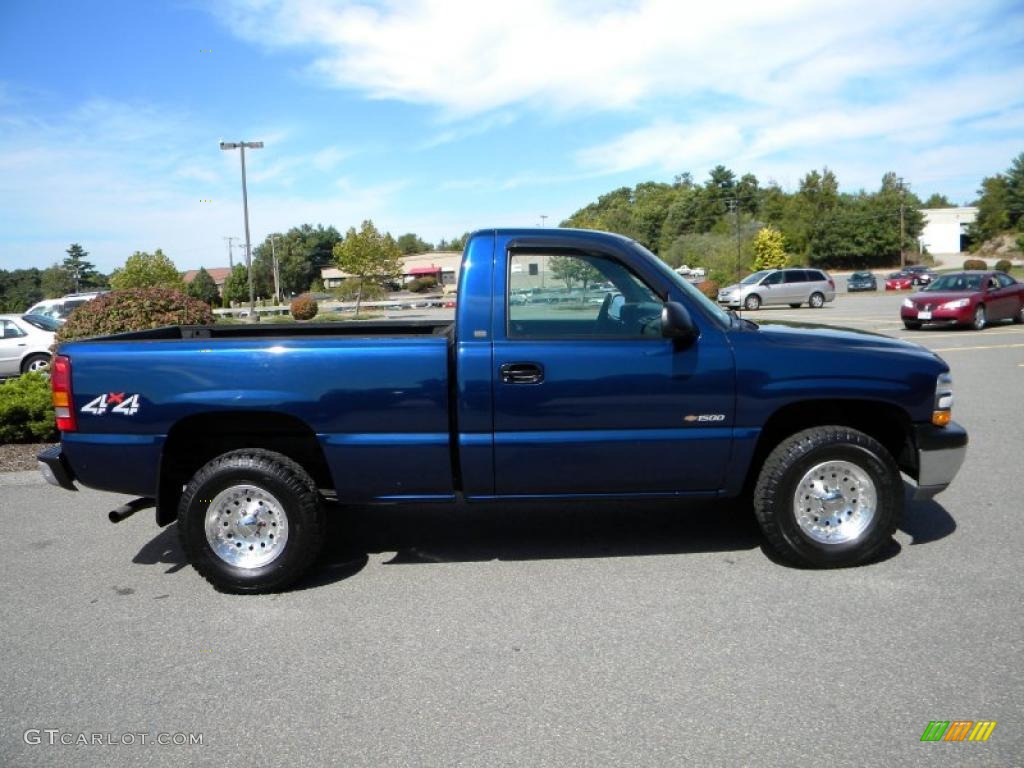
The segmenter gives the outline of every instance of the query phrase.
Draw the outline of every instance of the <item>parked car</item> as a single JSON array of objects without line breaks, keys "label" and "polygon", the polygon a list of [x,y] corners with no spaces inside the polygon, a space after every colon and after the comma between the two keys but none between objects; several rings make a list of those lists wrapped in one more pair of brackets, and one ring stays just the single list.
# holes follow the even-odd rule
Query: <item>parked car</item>
[{"label": "parked car", "polygon": [[913,285],[920,286],[927,285],[939,275],[930,268],[922,265],[909,266],[903,271],[911,275]]},{"label": "parked car", "polygon": [[[951,420],[952,384],[947,363],[919,345],[853,330],[749,322],[723,310],[641,245],[618,235],[580,230],[494,229],[473,233],[466,246],[454,319],[361,323],[175,326],[66,342],[54,360],[51,378],[61,445],[38,454],[47,481],[73,490],[75,484],[141,497],[110,514],[115,523],[154,503],[159,526],[176,522],[185,556],[214,587],[236,593],[285,589],[313,567],[325,538],[326,496],[347,503],[513,503],[518,499],[589,503],[594,499],[720,500],[749,494],[769,547],[793,563],[831,568],[863,562],[889,546],[905,503],[904,476],[915,480],[917,498],[930,497],[949,486],[964,459],[968,434]],[[600,305],[521,306],[508,300],[531,280],[524,266],[540,255],[562,259],[575,271],[594,270],[615,287]]]},{"label": "parked car", "polygon": [[70,294],[57,299],[49,299],[41,301],[33,305],[26,311],[26,315],[43,315],[52,318],[61,324],[63,324],[72,311],[80,306],[105,293],[104,291]]},{"label": "parked car", "polygon": [[1024,285],[1003,272],[964,271],[940,276],[923,290],[904,299],[901,309],[901,317],[906,328],[916,330],[924,324],[948,324],[971,327],[979,331],[994,321],[1011,320],[1016,323],[1024,323]]},{"label": "parked car", "polygon": [[878,287],[876,275],[870,272],[854,272],[847,278],[847,292],[868,291],[876,291]]},{"label": "parked car", "polygon": [[898,271],[888,275],[885,282],[885,290],[912,290],[914,278],[913,274],[903,271]]},{"label": "parked car", "polygon": [[51,357],[50,349],[54,340],[54,331],[45,329],[44,324],[53,321],[27,315],[5,314],[0,316],[0,377],[13,377],[29,371],[45,370],[49,365]]},{"label": "parked car", "polygon": [[719,290],[718,302],[727,306],[755,310],[764,305],[786,304],[795,308],[806,302],[811,308],[819,308],[835,299],[835,284],[832,278],[822,270],[804,268],[763,269],[750,275],[739,282]]}]

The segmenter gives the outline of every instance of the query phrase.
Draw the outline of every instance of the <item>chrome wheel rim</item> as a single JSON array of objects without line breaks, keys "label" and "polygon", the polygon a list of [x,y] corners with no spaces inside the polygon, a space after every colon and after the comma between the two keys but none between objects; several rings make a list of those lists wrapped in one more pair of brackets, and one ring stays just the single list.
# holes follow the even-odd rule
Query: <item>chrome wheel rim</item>
[{"label": "chrome wheel rim", "polygon": [[37,359],[30,363],[27,369],[28,372],[35,372],[42,371],[48,369],[49,365],[49,360]]},{"label": "chrome wheel rim", "polygon": [[823,297],[819,294],[815,294],[811,296],[810,305],[814,308],[819,308],[823,305],[824,301]]},{"label": "chrome wheel rim", "polygon": [[986,326],[986,317],[984,307],[978,307],[975,312],[974,319],[974,329],[981,330]]},{"label": "chrome wheel rim", "polygon": [[793,500],[793,507],[799,528],[814,541],[825,544],[842,544],[859,539],[870,526],[877,512],[878,494],[874,481],[859,465],[847,461],[837,460],[820,463],[807,471],[797,485]]},{"label": "chrome wheel rim", "polygon": [[284,551],[288,537],[288,519],[283,507],[277,498],[262,488],[247,484],[243,484],[230,487],[218,493],[210,503],[205,519],[205,529],[207,542],[218,558],[231,565],[246,569],[258,568],[273,562]]},{"label": "chrome wheel rim", "polygon": [[751,296],[744,301],[746,309],[751,310],[757,310],[760,305],[760,301],[756,296]]}]

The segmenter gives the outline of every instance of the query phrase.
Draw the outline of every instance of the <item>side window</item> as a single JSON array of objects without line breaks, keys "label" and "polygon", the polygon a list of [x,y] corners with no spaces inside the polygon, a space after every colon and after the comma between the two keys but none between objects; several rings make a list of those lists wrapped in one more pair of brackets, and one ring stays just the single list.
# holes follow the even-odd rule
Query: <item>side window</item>
[{"label": "side window", "polygon": [[999,281],[1002,287],[1009,287],[1016,284],[1016,281],[1011,277],[1003,273],[997,273],[996,277]]},{"label": "side window", "polygon": [[778,285],[782,283],[784,272],[776,272],[771,274],[764,278],[761,282],[764,285]]},{"label": "side window", "polygon": [[509,254],[507,307],[508,317],[507,338],[575,339],[619,337],[661,337],[660,320],[663,302],[655,292],[621,263],[609,257],[568,251],[561,253],[556,251],[541,253],[532,250],[522,253],[513,251]]},{"label": "side window", "polygon": [[806,270],[805,273],[807,281],[812,282],[826,282],[827,279],[823,273],[819,271],[815,270]]},{"label": "side window", "polygon": [[8,339],[26,336],[27,334],[11,321],[3,320],[0,323],[0,330],[2,330],[2,338]]},{"label": "side window", "polygon": [[800,283],[808,281],[804,270],[799,270],[795,269],[785,271],[785,283]]}]

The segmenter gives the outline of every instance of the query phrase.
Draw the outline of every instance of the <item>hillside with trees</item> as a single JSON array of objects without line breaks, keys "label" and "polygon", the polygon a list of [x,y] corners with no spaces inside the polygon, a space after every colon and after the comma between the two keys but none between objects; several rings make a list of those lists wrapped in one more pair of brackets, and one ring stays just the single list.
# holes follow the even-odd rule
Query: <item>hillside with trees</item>
[{"label": "hillside with trees", "polygon": [[877,190],[841,194],[837,176],[827,168],[805,174],[795,192],[786,192],[773,182],[763,186],[750,172],[739,176],[721,164],[712,169],[706,181],[697,184],[688,172],[677,176],[672,184],[650,181],[614,190],[571,215],[561,225],[613,231],[635,238],[674,267],[682,264],[705,266],[714,280],[732,281],[738,272],[751,270],[755,257],[755,239],[760,230],[770,226],[780,233],[790,263],[831,268],[871,268],[899,264],[901,245],[905,253],[916,257],[917,238],[923,226],[922,202],[902,185],[894,172],[884,175]]}]

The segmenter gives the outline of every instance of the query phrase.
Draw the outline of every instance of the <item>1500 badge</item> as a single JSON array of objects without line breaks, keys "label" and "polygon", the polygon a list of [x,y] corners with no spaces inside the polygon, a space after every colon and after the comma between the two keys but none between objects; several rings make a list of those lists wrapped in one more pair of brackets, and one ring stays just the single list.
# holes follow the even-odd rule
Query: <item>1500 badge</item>
[{"label": "1500 badge", "polygon": [[108,412],[132,416],[140,409],[138,394],[129,394],[122,392],[111,392],[98,396],[82,407],[80,412],[101,416]]},{"label": "1500 badge", "polygon": [[725,420],[725,414],[699,414],[697,415],[691,414],[684,417],[684,421],[691,423],[696,422],[700,423],[713,422],[721,422]]}]

